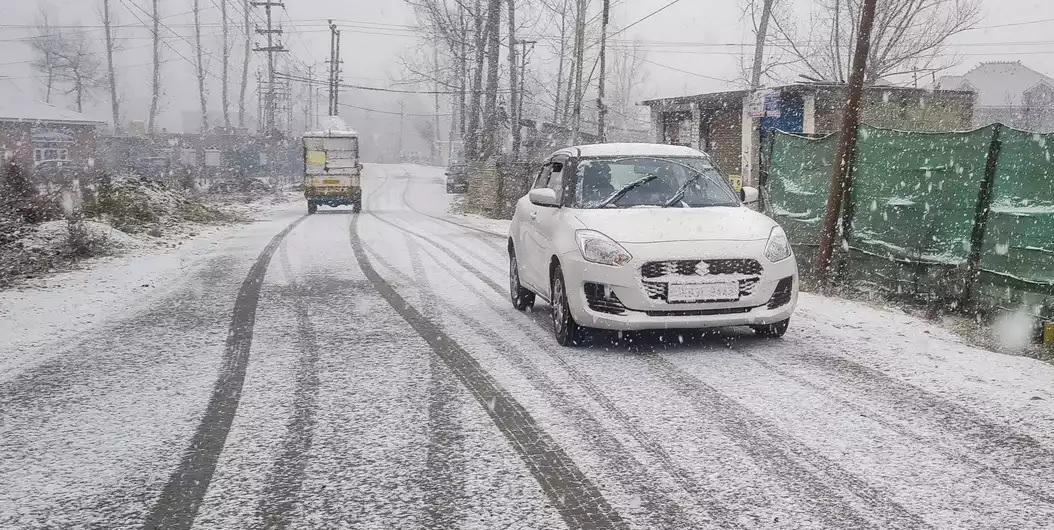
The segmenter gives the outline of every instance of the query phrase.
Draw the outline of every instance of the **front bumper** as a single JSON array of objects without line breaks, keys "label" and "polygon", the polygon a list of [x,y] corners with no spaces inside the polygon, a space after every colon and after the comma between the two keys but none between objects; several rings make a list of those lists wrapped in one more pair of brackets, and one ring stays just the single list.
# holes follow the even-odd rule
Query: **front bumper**
[{"label": "front bumper", "polygon": [[[766,241],[698,242],[623,244],[634,259],[624,267],[612,267],[586,262],[577,250],[560,256],[564,277],[568,287],[568,300],[571,313],[580,325],[599,329],[617,330],[688,329],[771,324],[791,318],[798,296],[798,272],[794,256],[777,263],[771,263],[764,256]],[[756,260],[761,266],[760,273],[734,273],[684,277],[665,276],[656,278],[644,278],[642,269],[647,263],[680,260]],[[656,285],[667,280],[689,282],[712,281],[740,281],[743,288],[737,301],[672,303],[656,294]],[[602,292],[601,303],[597,303],[598,292]]]}]

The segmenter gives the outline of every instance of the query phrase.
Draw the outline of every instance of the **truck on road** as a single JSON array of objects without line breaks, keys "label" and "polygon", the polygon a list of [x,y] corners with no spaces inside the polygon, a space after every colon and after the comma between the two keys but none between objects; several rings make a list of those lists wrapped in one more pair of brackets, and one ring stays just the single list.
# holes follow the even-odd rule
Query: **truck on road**
[{"label": "truck on road", "polygon": [[358,133],[348,127],[339,116],[324,117],[321,130],[305,133],[303,137],[304,168],[304,191],[308,206],[308,214],[315,214],[319,205],[334,207],[341,206],[352,206],[355,213],[362,210],[361,172],[362,168],[359,158],[359,144]]}]

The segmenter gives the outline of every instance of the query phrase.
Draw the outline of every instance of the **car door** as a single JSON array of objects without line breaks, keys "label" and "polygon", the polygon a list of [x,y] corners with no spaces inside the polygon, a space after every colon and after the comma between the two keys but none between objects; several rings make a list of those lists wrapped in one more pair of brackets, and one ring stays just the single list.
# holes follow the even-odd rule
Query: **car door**
[{"label": "car door", "polygon": [[538,288],[547,294],[549,285],[549,265],[552,257],[556,252],[553,242],[557,231],[561,229],[564,199],[565,168],[567,167],[568,156],[560,155],[553,158],[550,163],[551,174],[545,186],[555,191],[557,197],[561,199],[561,207],[538,207],[536,214],[533,218],[534,232],[538,247],[538,256],[535,273],[538,279]]},{"label": "car door", "polygon": [[[522,283],[533,290],[538,291],[548,284],[539,276],[537,263],[545,258],[541,257],[543,252],[537,235],[537,219],[541,210],[549,209],[532,203],[528,198],[523,198],[519,205],[521,209],[519,217],[517,240],[518,245],[517,252]],[[541,168],[532,189],[546,188],[551,175],[553,166],[547,161]],[[548,293],[546,288],[542,293]]]}]

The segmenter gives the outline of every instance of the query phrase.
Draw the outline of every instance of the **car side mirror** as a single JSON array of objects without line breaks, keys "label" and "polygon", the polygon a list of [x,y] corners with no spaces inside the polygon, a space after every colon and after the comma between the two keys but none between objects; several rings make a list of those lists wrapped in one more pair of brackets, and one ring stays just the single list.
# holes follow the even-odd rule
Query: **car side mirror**
[{"label": "car side mirror", "polygon": [[750,186],[743,186],[740,193],[742,202],[745,204],[750,204],[758,202],[759,198],[759,191],[757,188]]},{"label": "car side mirror", "polygon": [[548,188],[539,188],[530,190],[528,197],[531,203],[539,206],[548,207],[559,207],[559,200],[555,191],[555,190]]}]

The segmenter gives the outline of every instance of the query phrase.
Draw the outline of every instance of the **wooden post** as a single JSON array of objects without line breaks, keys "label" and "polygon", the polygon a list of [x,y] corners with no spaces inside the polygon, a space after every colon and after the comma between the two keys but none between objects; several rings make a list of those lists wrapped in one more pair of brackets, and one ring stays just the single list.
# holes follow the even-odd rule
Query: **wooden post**
[{"label": "wooden post", "polygon": [[833,256],[834,243],[843,199],[849,191],[847,176],[850,170],[857,138],[857,131],[860,119],[860,109],[874,22],[877,0],[864,0],[859,31],[853,63],[853,67],[847,88],[847,94],[843,110],[843,118],[837,153],[835,160],[819,248],[817,275],[821,285],[828,283]]},{"label": "wooden post", "polygon": [[974,226],[972,231],[970,253],[967,263],[967,276],[961,300],[961,305],[964,309],[971,303],[973,296],[973,285],[978,281],[980,274],[980,264],[984,239],[989,221],[993,187],[1002,145],[1001,138],[1002,125],[997,123],[993,127],[993,133],[987,157],[984,178],[980,186],[976,205]]}]

